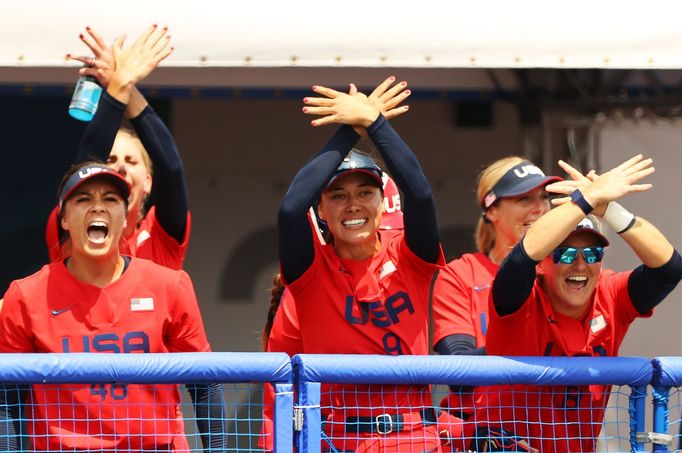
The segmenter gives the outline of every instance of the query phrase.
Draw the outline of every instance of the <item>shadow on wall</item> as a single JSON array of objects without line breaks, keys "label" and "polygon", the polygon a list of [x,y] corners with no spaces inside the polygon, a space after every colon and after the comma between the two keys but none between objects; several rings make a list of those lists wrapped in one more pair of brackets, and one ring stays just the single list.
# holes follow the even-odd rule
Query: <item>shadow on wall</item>
[{"label": "shadow on wall", "polygon": [[[277,264],[277,230],[275,226],[254,231],[241,240],[227,258],[220,280],[219,298],[223,303],[251,303],[255,281],[264,269]],[[441,228],[441,238],[447,262],[465,253],[475,251],[475,245],[471,225],[458,225]]]}]

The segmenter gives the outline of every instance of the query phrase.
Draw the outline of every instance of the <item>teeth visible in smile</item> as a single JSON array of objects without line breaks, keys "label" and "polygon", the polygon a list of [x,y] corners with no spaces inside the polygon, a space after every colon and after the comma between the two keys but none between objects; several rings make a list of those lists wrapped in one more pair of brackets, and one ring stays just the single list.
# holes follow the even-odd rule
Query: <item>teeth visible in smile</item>
[{"label": "teeth visible in smile", "polygon": [[343,222],[343,225],[347,227],[353,227],[363,225],[368,221],[365,219],[353,219],[351,220],[347,220]]},{"label": "teeth visible in smile", "polygon": [[567,280],[575,281],[579,282],[583,282],[588,280],[586,276],[569,276],[571,277],[567,277]]}]

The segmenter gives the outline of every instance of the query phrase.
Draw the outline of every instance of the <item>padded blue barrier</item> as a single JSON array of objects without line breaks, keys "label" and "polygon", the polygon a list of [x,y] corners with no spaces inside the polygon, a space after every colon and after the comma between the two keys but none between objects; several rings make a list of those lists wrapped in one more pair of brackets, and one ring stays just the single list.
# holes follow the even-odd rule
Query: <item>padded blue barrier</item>
[{"label": "padded blue barrier", "polygon": [[[604,424],[604,451],[644,451],[644,442],[638,440],[637,434],[645,431],[645,403],[647,388],[654,376],[653,366],[647,358],[607,357],[500,357],[476,356],[427,356],[343,355],[315,355],[301,354],[292,359],[298,393],[297,407],[303,415],[303,429],[297,433],[299,452],[310,452],[353,450],[356,445],[367,445],[361,430],[372,429],[380,436],[389,430],[399,437],[409,436],[417,442],[397,448],[432,451],[434,440],[433,435],[425,431],[409,434],[394,433],[391,418],[409,416],[434,407],[425,401],[422,406],[367,405],[369,393],[379,392],[377,402],[404,391],[418,392],[427,385],[472,386],[483,388],[488,386],[494,391],[495,386],[520,384],[538,388],[561,388],[557,394],[551,393],[552,397],[569,397],[569,388],[579,392],[580,386],[628,386],[630,390],[613,389],[612,393],[616,399],[615,418]],[[470,447],[471,434],[456,434],[463,437],[453,438],[448,448]],[[570,425],[570,416],[562,421],[552,419],[540,420],[550,427],[556,422]],[[320,384],[345,384],[335,390],[322,388]],[[446,393],[440,394],[432,387],[435,406]],[[528,437],[538,442],[553,442],[551,437]],[[477,429],[479,423],[474,418],[462,423]],[[438,430],[445,426],[449,429],[457,426],[448,421],[443,426],[438,420]],[[602,425],[602,420],[598,418],[587,422],[594,425]],[[616,434],[605,434],[607,425]],[[510,423],[523,423],[523,419],[513,419]],[[402,386],[401,390],[386,387],[391,385]],[[543,390],[529,390],[538,394]],[[626,404],[618,403],[625,398]],[[610,441],[618,445],[609,446]]]},{"label": "padded blue barrier", "polygon": [[0,354],[0,382],[9,383],[71,383],[94,382],[163,383],[174,383],[245,382],[252,381],[275,382],[291,382],[291,366],[289,356],[283,353],[189,353],[155,354],[103,354],[70,353],[66,354]]},{"label": "padded blue barrier", "polygon": [[[223,413],[224,435],[227,442],[226,452],[263,451],[262,444],[261,424],[263,420],[262,383],[269,382],[275,386],[273,443],[275,452],[291,452],[293,442],[293,377],[290,359],[285,353],[194,353],[138,354],[70,353],[66,354],[0,354],[0,390],[5,402],[14,388],[13,384],[43,384],[33,387],[35,393],[50,394],[48,406],[60,406],[66,414],[74,407],[80,407],[78,414],[87,414],[88,419],[100,417],[105,421],[115,406],[120,409],[114,419],[117,427],[125,427],[139,425],[152,426],[165,431],[144,431],[146,438],[167,436],[169,421],[161,419],[150,425],[149,411],[143,412],[139,405],[127,402],[128,394],[150,386],[157,395],[178,390],[176,385],[166,386],[162,384],[183,384],[222,383],[225,396],[225,405]],[[26,429],[35,434],[35,427],[48,423],[30,416],[34,409],[39,409],[29,397],[24,404],[27,408],[21,421],[24,431],[17,436],[0,437],[0,446],[16,441],[23,443],[21,451],[34,451],[34,443],[43,435],[29,434]],[[98,429],[98,424],[87,425],[87,434],[83,434],[82,428],[72,429],[73,419],[66,415],[53,429],[62,429],[67,443],[86,437],[99,438],[110,438],[111,417]],[[183,399],[180,408],[183,412],[185,437],[192,451],[201,451],[202,443],[194,423],[197,419],[188,392],[181,388],[180,395]],[[96,405],[86,406],[69,398],[70,392],[87,392],[102,400]],[[174,399],[166,396],[155,407],[161,407]],[[116,431],[116,438],[127,438],[126,434]],[[137,439],[140,435],[130,434],[130,439]]]},{"label": "padded blue barrier", "polygon": [[427,360],[422,356],[344,355],[314,355],[302,354],[294,357],[292,361],[300,380],[312,382],[380,384],[452,384],[477,386],[505,384],[558,385],[612,384],[617,385],[648,385],[654,376],[650,361],[646,358],[608,357],[505,357],[483,356],[429,356]]}]

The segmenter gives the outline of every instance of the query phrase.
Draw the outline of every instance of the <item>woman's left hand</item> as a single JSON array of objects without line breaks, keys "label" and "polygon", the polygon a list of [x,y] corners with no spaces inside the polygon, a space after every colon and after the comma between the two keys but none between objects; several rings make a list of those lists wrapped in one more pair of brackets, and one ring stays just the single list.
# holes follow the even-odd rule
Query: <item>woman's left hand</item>
[{"label": "woman's left hand", "polygon": [[[572,179],[557,182],[547,185],[545,189],[551,193],[564,195],[568,195],[576,189],[584,189],[599,178],[598,174],[593,170],[584,175],[579,171],[563,160],[559,160],[558,164],[566,173]],[[570,196],[553,198],[551,202],[555,207],[572,201]],[[593,212],[595,215],[602,216],[604,213],[608,204],[596,206]]]},{"label": "woman's left hand", "polygon": [[73,60],[81,62],[87,65],[79,70],[79,75],[95,77],[101,86],[106,89],[108,85],[115,68],[114,56],[112,51],[101,36],[90,27],[86,27],[86,32],[79,35],[82,42],[90,49],[94,56],[77,55],[67,54],[67,58]]},{"label": "woman's left hand", "polygon": [[381,113],[380,109],[365,95],[358,92],[352,84],[350,91],[352,94],[343,93],[326,87],[318,86],[313,86],[313,91],[326,97],[308,97],[303,99],[306,106],[302,109],[304,113],[314,115],[320,115],[322,117],[311,122],[312,126],[320,126],[328,124],[343,124],[354,126],[368,127],[378,118]]}]

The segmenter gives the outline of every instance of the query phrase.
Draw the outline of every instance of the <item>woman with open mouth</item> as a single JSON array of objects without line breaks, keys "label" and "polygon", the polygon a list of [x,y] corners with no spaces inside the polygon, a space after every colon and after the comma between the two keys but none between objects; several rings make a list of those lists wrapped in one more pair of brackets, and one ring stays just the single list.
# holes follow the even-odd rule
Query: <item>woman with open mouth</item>
[{"label": "woman with open mouth", "polygon": [[[486,348],[489,355],[527,356],[615,356],[630,325],[636,318],[651,316],[653,310],[675,287],[682,277],[682,258],[662,233],[649,222],[627,211],[614,201],[627,194],[651,189],[651,184],[639,184],[640,180],[653,172],[652,161],[638,155],[600,176],[585,177],[564,162],[560,164],[574,179],[548,185],[547,190],[571,196],[557,199],[559,206],[545,214],[533,224],[501,265],[491,288],[490,322]],[[594,452],[610,390],[609,386],[595,385],[563,388],[520,386],[486,389],[487,401],[477,415],[477,419],[500,423],[541,451],[568,452]],[[598,217],[610,225],[632,249],[643,263],[632,271],[618,273],[602,269],[601,262],[609,242],[603,235]]]},{"label": "woman with open mouth", "polygon": [[[184,271],[170,269],[147,260],[123,255],[120,249],[126,224],[130,186],[123,176],[106,165],[95,162],[87,162],[73,167],[64,177],[58,193],[59,224],[71,251],[70,258],[47,265],[29,277],[12,282],[5,295],[0,318],[0,352],[27,353],[137,353],[210,352],[191,279]],[[31,401],[26,408],[32,451],[190,451],[184,432],[178,385],[145,385],[118,383],[67,385],[33,385],[31,389],[4,386],[0,391],[0,451],[21,450],[17,435],[21,431],[22,404]],[[225,448],[224,404],[222,386],[218,384],[186,385],[195,406],[198,429],[205,447]]]},{"label": "woman with open mouth", "polygon": [[[444,263],[437,226],[435,205],[430,187],[415,156],[388,123],[379,106],[352,86],[349,94],[318,86],[312,88],[319,96],[304,99],[303,113],[321,116],[312,125],[343,124],[331,140],[303,166],[294,178],[280,206],[278,217],[279,249],[282,278],[294,299],[299,320],[303,349],[306,353],[375,354],[428,354],[428,289],[433,273]],[[429,451],[439,448],[434,411],[419,409],[431,406],[428,386],[363,386],[323,385],[322,403],[329,448],[341,451]],[[402,195],[404,230],[380,230],[383,210],[382,171],[370,156],[351,150],[360,137],[352,127],[365,131],[378,149]],[[324,244],[316,240],[306,212],[314,203],[330,234],[332,240]],[[404,81],[385,91],[390,98],[405,88]],[[385,84],[390,87],[395,78],[388,78]]]},{"label": "woman with open mouth", "polygon": [[[498,160],[490,164],[479,173],[476,194],[482,213],[477,225],[475,236],[478,252],[465,254],[449,263],[439,271],[432,294],[434,331],[433,349],[442,355],[485,355],[486,336],[488,325],[488,303],[490,287],[500,264],[535,221],[550,209],[549,195],[544,186],[562,179],[555,176],[547,176],[534,164],[518,156],[510,156]],[[469,448],[476,451],[483,450],[486,437],[499,437],[493,432],[486,433],[479,429],[475,436],[479,438],[475,445],[471,445],[475,429],[473,421],[476,404],[473,400],[473,387],[453,387],[441,403],[441,407],[454,417],[449,426],[444,425],[440,428],[443,435],[448,432],[449,443],[453,449],[465,450]],[[509,442],[511,451],[523,451],[521,446]],[[466,432],[462,432],[462,422],[455,419],[463,419]],[[511,439],[510,433],[504,434]]]},{"label": "woman with open mouth", "polygon": [[[94,117],[85,130],[74,164],[90,160],[106,163],[125,178],[131,187],[126,227],[124,233],[123,250],[130,255],[147,259],[174,269],[182,268],[189,240],[191,227],[188,196],[183,163],[171,133],[137,88],[137,84],[147,77],[159,63],[171,54],[170,35],[167,28],[154,25],[146,30],[130,47],[125,59],[121,58],[121,54],[115,55],[112,49],[94,29],[88,26],[80,38],[96,57],[67,55],[70,58],[84,63],[86,67],[80,69],[80,74],[95,77],[104,90]],[[60,241],[56,207],[48,219],[45,235],[51,261],[59,261],[69,256],[70,252]],[[152,190],[152,178],[154,182],[155,197],[153,207],[146,204]],[[130,120],[132,127],[120,127],[124,116]]]}]

